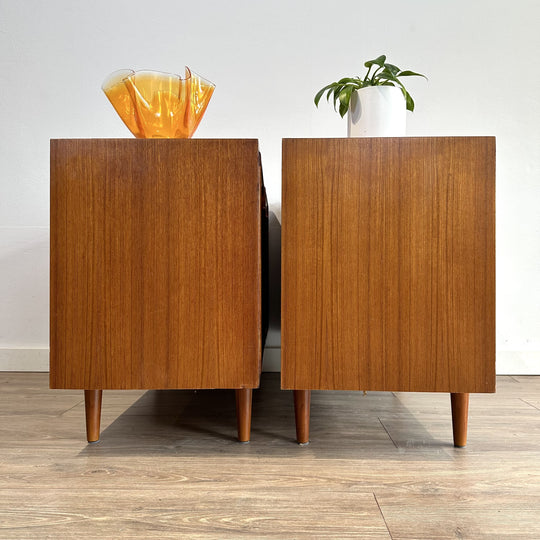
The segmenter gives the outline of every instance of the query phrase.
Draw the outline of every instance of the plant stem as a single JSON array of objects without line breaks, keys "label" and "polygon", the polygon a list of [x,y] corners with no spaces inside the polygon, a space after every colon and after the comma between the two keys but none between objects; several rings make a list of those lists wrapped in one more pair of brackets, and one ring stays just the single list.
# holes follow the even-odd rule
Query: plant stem
[{"label": "plant stem", "polygon": [[383,69],[384,69],[384,64],[383,66],[379,66],[379,67],[375,72],[373,75],[372,80],[374,81],[377,74],[377,73]]},{"label": "plant stem", "polygon": [[362,82],[364,85],[368,79],[369,74],[371,70],[372,66],[369,66],[368,72],[367,72],[365,77]]}]

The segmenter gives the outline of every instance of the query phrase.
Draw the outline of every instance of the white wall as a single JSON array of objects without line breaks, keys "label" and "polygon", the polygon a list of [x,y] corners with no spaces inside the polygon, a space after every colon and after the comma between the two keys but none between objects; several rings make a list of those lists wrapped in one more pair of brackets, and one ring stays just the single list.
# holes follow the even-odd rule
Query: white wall
[{"label": "white wall", "polygon": [[[410,78],[410,88],[418,108],[409,118],[409,135],[497,135],[497,242],[497,336],[499,373],[540,373],[540,129],[540,79],[538,69],[540,3],[536,0],[499,1],[495,0],[388,0],[381,2],[305,0],[237,0],[196,2],[179,0],[93,0],[85,3],[68,0],[0,0],[0,369],[47,368],[48,322],[48,147],[50,138],[131,137],[99,88],[106,75],[119,68],[152,69],[182,73],[185,63],[218,85],[196,137],[254,137],[260,139],[267,189],[272,209],[279,218],[281,137],[344,137],[347,126],[327,105],[316,111],[311,98],[320,87],[341,76],[363,73],[362,61],[386,52],[392,63],[427,74],[430,82]],[[268,338],[270,347],[279,347],[279,335],[275,329]]]}]

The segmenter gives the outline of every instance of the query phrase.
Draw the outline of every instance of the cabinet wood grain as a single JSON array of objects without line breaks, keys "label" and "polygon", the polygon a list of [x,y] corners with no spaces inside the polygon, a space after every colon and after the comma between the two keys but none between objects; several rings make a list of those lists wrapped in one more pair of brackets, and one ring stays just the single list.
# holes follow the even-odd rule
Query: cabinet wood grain
[{"label": "cabinet wood grain", "polygon": [[419,391],[462,393],[495,391],[495,139],[491,137],[433,137],[429,138],[287,139],[283,141],[282,255],[282,388],[290,389]]},{"label": "cabinet wood grain", "polygon": [[93,140],[51,140],[51,363],[50,384],[52,388],[108,389],[251,388],[259,385],[261,356],[261,204],[263,192],[257,140],[153,140],[97,139]]}]

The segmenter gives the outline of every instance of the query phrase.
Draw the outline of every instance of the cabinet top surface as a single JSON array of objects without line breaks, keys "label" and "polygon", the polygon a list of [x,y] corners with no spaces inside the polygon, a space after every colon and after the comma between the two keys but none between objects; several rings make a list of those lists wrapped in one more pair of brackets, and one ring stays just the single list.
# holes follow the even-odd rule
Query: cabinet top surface
[{"label": "cabinet top surface", "polygon": [[97,138],[75,139],[50,139],[51,156],[59,152],[80,153],[107,153],[114,155],[127,152],[128,154],[138,155],[142,153],[166,153],[170,152],[195,153],[200,156],[219,155],[239,152],[243,155],[250,156],[255,156],[259,154],[259,145],[257,139],[147,139],[125,138]]},{"label": "cabinet top surface", "polygon": [[491,135],[480,135],[476,136],[418,136],[396,137],[344,137],[326,138],[322,137],[308,138],[282,138],[283,142],[297,141],[306,142],[339,141],[349,141],[350,143],[357,142],[357,143],[369,141],[387,141],[390,143],[396,141],[443,140],[474,139],[491,139],[495,140],[495,136]]},{"label": "cabinet top surface", "polygon": [[208,142],[241,142],[245,143],[250,142],[258,143],[258,139],[250,138],[246,139],[238,138],[219,138],[197,139],[168,138],[152,139],[123,138],[51,138],[50,142],[57,141],[106,141],[127,143],[142,144],[154,143],[163,144],[204,144]]}]

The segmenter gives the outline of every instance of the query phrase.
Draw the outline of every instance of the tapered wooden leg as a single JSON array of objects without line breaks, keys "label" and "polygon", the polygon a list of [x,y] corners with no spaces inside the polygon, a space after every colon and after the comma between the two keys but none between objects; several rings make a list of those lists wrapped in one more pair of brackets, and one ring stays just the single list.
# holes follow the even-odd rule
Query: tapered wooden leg
[{"label": "tapered wooden leg", "polygon": [[244,389],[236,389],[236,408],[238,432],[238,440],[243,443],[246,443],[250,441],[252,406],[252,389]]},{"label": "tapered wooden leg", "polygon": [[311,390],[294,390],[294,400],[295,414],[296,430],[297,442],[301,445],[309,444],[309,432]]},{"label": "tapered wooden leg", "polygon": [[101,404],[102,404],[102,390],[84,390],[85,400],[86,426],[88,443],[99,442],[100,434]]},{"label": "tapered wooden leg", "polygon": [[451,400],[452,418],[453,430],[454,446],[459,447],[465,447],[467,440],[468,412],[469,402],[469,393],[451,393]]}]

